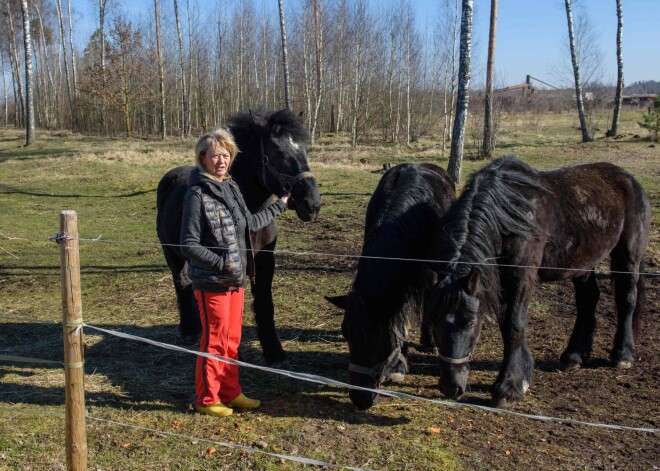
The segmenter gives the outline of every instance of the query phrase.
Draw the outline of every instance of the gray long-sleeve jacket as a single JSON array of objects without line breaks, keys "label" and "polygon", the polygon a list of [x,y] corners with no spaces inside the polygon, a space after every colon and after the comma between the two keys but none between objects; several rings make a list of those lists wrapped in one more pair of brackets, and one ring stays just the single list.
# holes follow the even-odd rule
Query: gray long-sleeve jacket
[{"label": "gray long-sleeve jacket", "polygon": [[188,274],[193,283],[193,289],[218,292],[244,287],[246,283],[246,273],[251,279],[254,275],[254,266],[249,231],[255,231],[267,225],[287,208],[280,199],[255,214],[251,214],[246,205],[237,184],[232,179],[221,182],[208,178],[199,168],[194,168],[190,176],[188,190],[185,196],[181,234],[182,253],[188,260]]}]

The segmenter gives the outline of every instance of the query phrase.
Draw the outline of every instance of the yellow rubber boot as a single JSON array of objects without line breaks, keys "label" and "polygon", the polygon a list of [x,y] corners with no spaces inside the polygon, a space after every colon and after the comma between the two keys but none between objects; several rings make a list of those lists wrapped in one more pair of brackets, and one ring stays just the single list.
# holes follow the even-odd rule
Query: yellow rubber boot
[{"label": "yellow rubber boot", "polygon": [[218,417],[225,417],[229,416],[233,414],[233,410],[229,407],[228,407],[221,403],[218,403],[205,407],[197,405],[195,406],[197,411],[203,414]]},{"label": "yellow rubber boot", "polygon": [[239,409],[250,410],[258,408],[260,405],[260,401],[258,400],[251,399],[247,397],[242,393],[227,404],[230,407],[238,408]]}]

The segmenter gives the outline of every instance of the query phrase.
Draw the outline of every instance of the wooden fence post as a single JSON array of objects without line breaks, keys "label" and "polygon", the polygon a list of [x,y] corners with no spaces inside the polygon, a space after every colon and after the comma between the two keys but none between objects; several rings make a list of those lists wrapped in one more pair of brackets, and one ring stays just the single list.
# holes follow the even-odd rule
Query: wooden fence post
[{"label": "wooden fence post", "polygon": [[65,381],[65,393],[66,461],[68,470],[83,471],[87,469],[87,445],[85,425],[84,377],[82,315],[79,252],[77,220],[77,215],[75,211],[60,211],[60,244],[63,326]]}]

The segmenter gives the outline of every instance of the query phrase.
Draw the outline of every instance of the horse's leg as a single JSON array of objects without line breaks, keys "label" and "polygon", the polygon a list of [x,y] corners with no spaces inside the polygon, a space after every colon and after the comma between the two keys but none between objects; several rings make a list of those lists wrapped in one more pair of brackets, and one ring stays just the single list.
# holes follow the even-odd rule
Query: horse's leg
[{"label": "horse's leg", "polygon": [[526,341],[527,313],[530,294],[533,283],[532,281],[534,274],[528,270],[512,270],[500,278],[510,280],[503,288],[507,298],[502,300],[506,309],[500,321],[500,329],[504,345],[504,353],[502,366],[492,389],[493,401],[496,407],[506,407],[507,404],[521,400],[533,380],[533,360]]},{"label": "horse's leg", "polygon": [[629,272],[627,273],[612,273],[614,288],[615,300],[617,315],[617,327],[614,339],[613,349],[609,357],[615,367],[624,369],[632,366],[635,348],[634,336],[635,324],[638,320],[642,306],[641,302],[643,287],[643,282],[639,274],[639,264],[631,261],[627,255],[615,250],[612,255],[611,269],[615,272]]},{"label": "horse's leg", "polygon": [[198,341],[201,334],[201,323],[197,304],[194,297],[191,280],[187,277],[187,265],[185,259],[170,246],[163,245],[163,249],[166,261],[172,273],[177,300],[179,315],[179,330],[182,342],[188,345],[192,345]]},{"label": "horse's leg", "polygon": [[437,347],[433,335],[433,326],[428,314],[425,309],[422,314],[422,318],[420,330],[420,347],[421,351],[430,353],[437,354]]},{"label": "horse's leg", "polygon": [[577,315],[575,325],[567,347],[560,357],[560,362],[561,368],[565,371],[570,371],[579,368],[589,360],[591,354],[593,342],[593,335],[596,323],[595,316],[596,306],[599,300],[600,292],[596,280],[595,272],[592,271],[587,275],[572,280],[575,288],[575,295],[577,310]]},{"label": "horse's leg", "polygon": [[272,284],[275,266],[275,258],[273,252],[275,243],[273,242],[255,255],[255,283],[251,285],[253,296],[253,306],[258,336],[266,362],[270,366],[278,368],[288,368],[289,364],[285,353],[278,338],[274,321],[274,306],[272,296]]}]

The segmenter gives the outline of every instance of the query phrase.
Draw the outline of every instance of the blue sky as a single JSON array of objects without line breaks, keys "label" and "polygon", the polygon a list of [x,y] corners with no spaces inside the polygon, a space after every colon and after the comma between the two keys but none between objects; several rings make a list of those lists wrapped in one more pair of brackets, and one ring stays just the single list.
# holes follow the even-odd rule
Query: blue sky
[{"label": "blue sky", "polygon": [[[528,74],[551,83],[555,82],[552,72],[564,58],[563,43],[567,34],[566,17],[563,0],[499,0],[499,6],[496,62],[497,86],[522,83]],[[660,60],[658,56],[660,41],[660,0],[623,0],[624,22],[623,38],[624,76],[627,84],[642,80],[660,80]],[[616,80],[616,0],[572,0],[582,3],[600,40],[604,70],[602,81],[613,84]],[[483,81],[483,71],[485,67],[489,24],[490,0],[474,0],[475,14],[473,29],[475,51],[473,69],[476,73],[475,82]],[[78,43],[83,47],[92,31],[95,20],[94,0],[72,0],[72,5],[80,16],[77,26]],[[440,0],[411,0],[421,31],[427,21],[433,21],[437,16]],[[144,18],[152,14],[153,0],[117,0],[122,10]],[[201,5],[222,5],[226,0],[196,0]],[[258,5],[272,3],[276,10],[277,0],[254,0]],[[160,0],[164,8],[171,9],[172,0]],[[297,0],[284,0],[285,5],[293,3]],[[180,4],[185,5],[185,0],[180,0]],[[380,0],[371,0],[376,5]]]},{"label": "blue sky", "polygon": [[[562,44],[567,36],[567,21],[563,0],[499,0],[495,67],[498,79],[508,85],[522,83],[528,74],[553,84],[552,70],[561,62],[563,51]],[[625,83],[630,83],[641,80],[660,80],[660,59],[658,55],[660,43],[660,0],[623,0],[623,50]],[[600,48],[603,53],[604,75],[601,79],[606,83],[614,83],[616,79],[616,30],[617,24],[615,0],[579,0],[587,12],[593,28],[600,38]],[[476,57],[484,65],[476,64],[477,68],[485,69],[490,13],[490,0],[474,0],[475,14],[473,27]],[[432,18],[439,2],[435,0],[412,0],[422,17]]]}]

